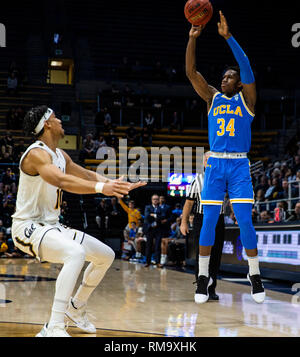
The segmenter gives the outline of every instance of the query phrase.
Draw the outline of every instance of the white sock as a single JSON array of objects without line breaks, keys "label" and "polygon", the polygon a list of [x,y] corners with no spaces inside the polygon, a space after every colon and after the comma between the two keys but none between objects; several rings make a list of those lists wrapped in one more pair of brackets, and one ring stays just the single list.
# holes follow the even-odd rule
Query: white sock
[{"label": "white sock", "polygon": [[167,262],[166,261],[167,255],[165,254],[161,254],[160,264],[163,265]]},{"label": "white sock", "polygon": [[199,254],[198,263],[199,269],[198,276],[203,275],[207,277],[209,276],[209,265],[210,255],[208,256],[200,256]]},{"label": "white sock", "polygon": [[141,256],[142,256],[140,252],[136,252],[136,258],[141,258]]},{"label": "white sock", "polygon": [[259,261],[258,256],[254,257],[251,257],[247,256],[248,260],[249,268],[249,274],[250,276],[260,274],[259,265]]}]

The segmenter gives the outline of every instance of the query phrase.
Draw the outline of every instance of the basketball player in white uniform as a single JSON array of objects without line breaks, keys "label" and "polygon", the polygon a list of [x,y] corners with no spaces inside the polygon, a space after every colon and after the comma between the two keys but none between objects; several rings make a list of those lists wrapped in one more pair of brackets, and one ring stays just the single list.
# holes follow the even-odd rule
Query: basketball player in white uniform
[{"label": "basketball player in white uniform", "polygon": [[[88,333],[96,333],[95,327],[88,319],[86,313],[87,300],[104,276],[114,259],[114,253],[112,249],[93,237],[80,231],[62,226],[59,222],[60,206],[62,198],[62,190],[79,194],[86,194],[101,193],[108,196],[116,196],[121,198],[131,190],[146,184],[141,182],[132,184],[121,180],[110,180],[92,171],[87,170],[74,163],[64,151],[57,148],[58,142],[65,134],[60,121],[52,110],[43,105],[30,110],[24,118],[24,128],[27,133],[33,133],[38,140],[28,147],[20,161],[20,176],[16,206],[16,211],[13,216],[12,235],[15,245],[24,252],[33,256],[42,262],[61,263],[63,266],[57,278],[54,298],[50,320],[36,336],[43,337],[70,337],[65,328],[65,314],[78,327]],[[71,297],[77,280],[85,261],[90,262],[83,274],[83,279],[76,293]]]}]

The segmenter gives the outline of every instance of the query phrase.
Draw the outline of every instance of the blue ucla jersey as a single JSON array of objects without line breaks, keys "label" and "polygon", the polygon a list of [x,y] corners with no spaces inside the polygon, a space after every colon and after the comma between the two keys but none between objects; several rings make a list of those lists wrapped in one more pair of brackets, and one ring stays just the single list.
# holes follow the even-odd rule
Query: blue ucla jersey
[{"label": "blue ucla jersey", "polygon": [[239,93],[230,98],[218,91],[213,97],[212,104],[208,113],[208,131],[210,150],[216,152],[249,152],[251,145],[251,124],[254,117],[254,114],[250,111],[245,102],[242,92]]}]

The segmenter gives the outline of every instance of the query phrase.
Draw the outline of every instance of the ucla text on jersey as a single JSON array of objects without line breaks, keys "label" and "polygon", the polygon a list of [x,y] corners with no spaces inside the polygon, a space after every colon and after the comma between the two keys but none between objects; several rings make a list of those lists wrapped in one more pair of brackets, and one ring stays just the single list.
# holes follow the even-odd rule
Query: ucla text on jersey
[{"label": "ucla text on jersey", "polygon": [[214,96],[208,114],[208,131],[210,150],[214,152],[249,152],[251,145],[251,124],[254,117],[254,114],[250,111],[245,102],[242,92],[238,93],[230,98],[218,91]]}]

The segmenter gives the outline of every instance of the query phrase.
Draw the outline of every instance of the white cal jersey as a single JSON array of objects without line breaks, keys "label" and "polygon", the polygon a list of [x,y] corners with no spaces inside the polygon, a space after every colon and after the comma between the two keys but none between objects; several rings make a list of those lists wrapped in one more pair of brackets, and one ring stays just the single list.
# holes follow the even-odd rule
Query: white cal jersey
[{"label": "white cal jersey", "polygon": [[60,211],[60,207],[62,196],[61,189],[50,184],[43,180],[40,175],[32,176],[23,172],[21,168],[21,163],[30,150],[34,148],[39,148],[48,152],[51,156],[53,164],[63,172],[65,172],[66,166],[66,162],[62,152],[58,147],[54,153],[46,144],[41,141],[37,141],[29,146],[21,158],[19,166],[20,174],[16,205],[16,210],[12,217],[15,222],[18,220],[24,220],[39,221],[51,224],[58,222]]}]

